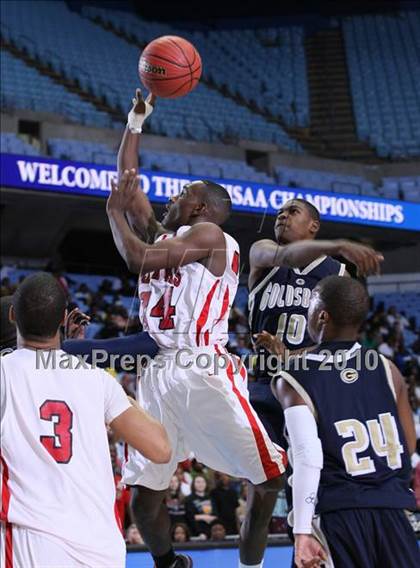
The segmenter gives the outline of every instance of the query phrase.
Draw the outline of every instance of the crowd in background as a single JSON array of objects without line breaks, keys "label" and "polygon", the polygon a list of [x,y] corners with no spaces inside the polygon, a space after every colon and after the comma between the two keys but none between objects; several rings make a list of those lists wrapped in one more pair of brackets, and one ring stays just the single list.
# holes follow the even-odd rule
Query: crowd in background
[{"label": "crowd in background", "polygon": [[[233,479],[219,472],[215,472],[192,459],[180,464],[172,479],[166,500],[172,523],[172,537],[175,542],[185,542],[191,539],[219,541],[237,533],[245,514],[246,500],[246,484],[243,480]],[[363,346],[377,350],[395,362],[406,380],[417,431],[417,451],[413,458],[413,487],[416,493],[417,505],[420,510],[420,329],[414,317],[399,311],[393,306],[385,306],[382,301],[376,304],[372,301],[372,307],[369,317],[361,331],[360,340]],[[90,318],[89,328],[95,332],[89,337],[108,338],[139,332],[140,328],[135,298],[136,294],[136,279],[123,278],[115,280],[104,278],[95,291],[85,283],[75,285],[69,276],[57,272],[56,276],[66,293],[70,306],[78,305]],[[130,490],[121,484],[121,469],[124,457],[124,446],[109,432],[110,449],[117,491],[117,506],[128,544],[142,544],[142,538],[135,526],[130,508]],[[246,311],[235,305],[231,310],[229,321],[229,350],[236,355],[247,357],[249,380],[254,380],[252,364],[252,348]],[[286,508],[284,492],[280,492],[270,527],[272,533],[286,532]],[[114,372],[115,376],[128,395],[135,396],[137,378],[135,374]],[[1,280],[1,296],[13,294],[17,286],[6,277]],[[408,346],[404,340],[404,330],[410,330],[416,339]]]}]

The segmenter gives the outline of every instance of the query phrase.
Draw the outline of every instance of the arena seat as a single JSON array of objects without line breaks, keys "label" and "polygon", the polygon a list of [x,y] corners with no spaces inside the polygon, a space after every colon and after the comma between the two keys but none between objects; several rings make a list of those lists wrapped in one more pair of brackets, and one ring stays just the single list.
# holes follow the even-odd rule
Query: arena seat
[{"label": "arena seat", "polygon": [[74,122],[101,127],[110,127],[112,122],[109,115],[96,109],[92,104],[83,100],[77,95],[71,92],[48,77],[39,73],[35,68],[31,67],[5,50],[1,50],[0,66],[2,82],[1,91],[1,101],[3,109],[28,109],[40,112],[50,112],[60,114]]},{"label": "arena seat", "polygon": [[[158,22],[145,21],[129,12],[103,9],[95,6],[84,6],[82,12],[85,16],[110,24],[118,30],[142,44],[149,42],[160,35],[177,34],[189,39],[197,48],[205,62],[203,70],[204,77],[219,88],[227,87],[230,93],[240,95],[246,102],[255,104],[260,110],[264,110],[275,116],[281,116],[288,126],[309,126],[309,102],[303,28],[297,27],[222,30],[212,31],[200,31],[178,30]],[[254,96],[257,92],[261,93],[258,97]],[[224,72],[229,68],[229,73]]]},{"label": "arena seat", "polygon": [[[145,169],[195,175],[201,177],[208,177],[229,179],[238,179],[263,183],[274,183],[274,179],[266,173],[259,171],[242,161],[194,154],[186,154],[170,152],[142,150],[140,156],[140,165]],[[53,138],[48,140],[48,148],[51,155],[56,158],[90,162],[102,164],[116,165],[116,158],[117,150],[105,144],[67,139]]]},{"label": "arena seat", "polygon": [[95,142],[56,138],[50,138],[48,141],[48,148],[50,155],[56,158],[90,162],[108,165],[116,165],[117,157],[117,149],[113,150],[109,145]]},{"label": "arena seat", "polygon": [[361,176],[298,168],[292,168],[280,165],[275,167],[275,173],[278,183],[285,186],[298,186],[310,189],[314,189],[344,193],[360,194],[375,197],[380,197],[397,200],[402,199],[409,201],[420,202],[420,177],[416,176],[388,177],[382,178],[381,183],[378,187],[372,182],[368,181]]},{"label": "arena seat", "polygon": [[[68,9],[66,4],[60,1],[50,2],[45,1],[33,2],[23,0],[2,3],[2,34],[5,29],[7,37],[19,48],[27,51],[30,56],[49,65],[64,77],[78,82],[81,88],[95,96],[107,100],[114,109],[126,113],[138,82],[137,70],[138,48],[77,13]],[[302,152],[300,145],[289,137],[279,124],[270,122],[260,115],[224,96],[217,91],[202,83],[187,97],[174,100],[161,99],[159,103],[159,113],[151,117],[150,128],[153,133],[174,137],[190,138],[208,141],[247,140],[271,143],[294,152]],[[76,121],[78,113],[74,112]]]},{"label": "arena seat", "polygon": [[366,141],[377,150],[379,157],[408,158],[420,155],[420,88],[419,57],[420,41],[418,31],[420,27],[420,13],[413,11],[387,15],[375,15],[348,17],[343,20],[343,32],[358,135],[360,139]]},{"label": "arena seat", "polygon": [[19,136],[13,133],[6,133],[0,133],[0,141],[1,151],[4,153],[19,154],[24,155],[35,156],[40,155],[40,152],[31,144],[25,141]]},{"label": "arena seat", "polygon": [[412,291],[405,291],[404,293],[396,292],[392,292],[388,293],[384,292],[377,292],[374,296],[374,307],[380,302],[384,302],[386,309],[391,306],[395,306],[398,312],[404,311],[407,317],[415,316],[418,323],[420,322],[420,292]]},{"label": "arena seat", "polygon": [[341,193],[345,193],[374,195],[379,196],[373,183],[369,182],[361,176],[341,174],[324,171],[296,168],[292,168],[281,166],[276,166],[275,170],[278,182],[283,185],[289,186],[294,184],[301,187],[316,189],[326,191],[331,191]]}]

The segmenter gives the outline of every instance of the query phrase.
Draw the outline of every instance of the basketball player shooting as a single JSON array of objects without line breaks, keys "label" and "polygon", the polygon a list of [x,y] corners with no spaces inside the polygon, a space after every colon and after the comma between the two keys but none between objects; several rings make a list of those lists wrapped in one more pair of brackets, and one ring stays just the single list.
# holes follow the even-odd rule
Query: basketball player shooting
[{"label": "basketball player shooting", "polygon": [[[170,533],[170,519],[163,500],[178,462],[185,460],[192,450],[197,459],[214,469],[238,477],[249,479],[255,485],[269,487],[284,471],[284,453],[272,443],[248,400],[246,372],[227,351],[229,309],[237,292],[239,265],[239,245],[219,227],[229,218],[231,208],[230,196],[222,186],[208,181],[198,181],[187,184],[179,195],[171,198],[161,224],[157,222],[148,199],[139,188],[138,167],[139,137],[144,119],[153,111],[153,97],[143,101],[138,91],[118,155],[120,178],[118,184],[114,183],[107,205],[107,212],[115,244],[130,270],[139,274],[140,321],[159,346],[164,364],[153,362],[141,377],[137,395],[142,406],[165,425],[174,451],[170,464],[158,467],[135,451],[130,451],[123,478],[124,483],[136,486],[133,508],[138,527],[153,556],[157,568],[179,568],[192,566],[191,558],[173,553]],[[202,356],[221,364],[204,370],[198,361]],[[181,350],[187,357],[179,358]]]}]

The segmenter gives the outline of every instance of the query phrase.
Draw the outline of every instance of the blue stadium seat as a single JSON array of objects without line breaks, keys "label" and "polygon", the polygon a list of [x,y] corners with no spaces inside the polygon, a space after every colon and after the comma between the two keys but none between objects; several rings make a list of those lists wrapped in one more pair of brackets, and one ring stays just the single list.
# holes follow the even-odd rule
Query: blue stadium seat
[{"label": "blue stadium seat", "polygon": [[[204,77],[220,87],[227,86],[232,94],[237,94],[249,102],[253,102],[261,109],[282,117],[289,125],[309,126],[309,102],[303,29],[299,27],[231,30],[201,31],[178,30],[161,23],[145,21],[128,12],[107,10],[93,6],[85,6],[82,11],[88,18],[100,20],[115,27],[130,37],[134,37],[141,44],[147,43],[159,35],[177,34],[187,38],[197,47],[205,64],[203,71]],[[255,97],[255,92],[260,92],[261,96]],[[267,42],[267,37],[276,38]],[[230,69],[228,74],[222,69]]]},{"label": "blue stadium seat", "polygon": [[3,108],[10,109],[14,108],[56,113],[64,116],[73,122],[102,127],[111,126],[111,119],[109,115],[98,110],[90,103],[83,100],[78,96],[54,81],[49,77],[41,74],[34,68],[29,66],[6,51],[2,50],[0,60],[2,84],[1,89],[1,100]]},{"label": "blue stadium seat", "polygon": [[13,133],[0,133],[0,144],[2,153],[18,154],[36,156],[41,154],[35,147],[24,140],[19,136]]},{"label": "blue stadium seat", "polygon": [[420,14],[414,10],[387,15],[375,15],[348,17],[343,20],[343,30],[358,136],[375,148],[379,156],[385,158],[408,158],[420,155],[420,103],[419,42]]},{"label": "blue stadium seat", "polygon": [[[219,158],[214,158],[197,154],[186,154],[170,152],[142,150],[140,156],[140,166],[145,169],[166,171],[181,174],[189,174],[200,177],[223,178],[228,178],[265,183],[274,183],[274,179],[266,173],[261,172],[241,161]],[[57,138],[48,139],[48,147],[50,154],[56,158],[90,162],[102,164],[116,165],[116,158],[117,150],[105,144],[92,142]]]},{"label": "blue stadium seat", "polygon": [[[104,98],[117,110],[126,113],[138,82],[137,68],[139,52],[135,46],[68,8],[66,3],[58,0],[53,2],[42,0],[35,3],[27,0],[11,1],[1,3],[2,22],[10,39],[18,48],[26,50],[31,56],[49,65],[60,72],[65,78],[76,81],[87,91],[97,97]],[[244,139],[271,143],[293,152],[302,152],[300,145],[289,137],[279,124],[267,121],[264,117],[237,103],[202,83],[189,96],[174,100],[160,99],[158,118],[151,121],[152,132],[172,137],[192,138],[196,140],[219,141]],[[304,96],[294,99],[292,86],[299,81],[295,76],[300,69],[299,90],[305,88],[302,32],[297,29],[291,36],[287,30],[286,48],[270,51],[271,58],[264,52],[264,59],[272,68],[272,76],[277,78],[285,92],[281,113],[289,113],[292,123],[296,123],[291,107],[295,106],[301,117],[307,113],[307,102]],[[103,115],[86,102],[80,100],[87,108],[64,104],[59,96],[51,96],[50,108],[55,112],[62,106],[64,114],[73,120],[100,125],[102,119],[114,126],[112,119],[107,115]],[[182,35],[189,37],[196,43],[206,62],[206,68],[210,69],[214,60],[220,67],[220,59],[215,59],[224,49],[226,65],[232,67],[232,58],[236,56],[224,42],[222,47],[217,39],[204,41],[204,36],[195,31],[192,35],[183,29]],[[248,50],[241,55],[243,81],[239,81],[242,97],[247,89],[251,97],[249,76],[254,76],[255,57],[250,61]],[[147,41],[168,31],[167,27],[139,20],[129,15],[136,28],[147,29],[142,41]],[[258,43],[253,30],[246,30],[237,38]],[[205,50],[214,42],[218,49],[208,54]],[[87,13],[93,17],[96,13],[94,7],[89,7]],[[13,107],[14,100],[11,96],[7,103]],[[295,59],[291,56],[295,51],[299,54]],[[260,80],[265,71],[258,71]]]}]

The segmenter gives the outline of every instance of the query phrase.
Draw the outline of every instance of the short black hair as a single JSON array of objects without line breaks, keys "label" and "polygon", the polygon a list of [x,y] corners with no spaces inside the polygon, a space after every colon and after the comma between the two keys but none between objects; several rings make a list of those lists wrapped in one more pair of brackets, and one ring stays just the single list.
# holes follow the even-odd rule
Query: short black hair
[{"label": "short black hair", "polygon": [[365,287],[358,281],[349,277],[341,277],[336,275],[332,275],[322,279],[313,292],[318,293],[324,308],[330,316],[333,323],[337,326],[349,326],[360,327],[367,317],[369,310],[369,296]]},{"label": "short black hair", "polygon": [[203,180],[204,192],[203,192],[207,203],[216,215],[216,224],[221,225],[230,217],[232,206],[231,198],[227,190],[219,184],[208,180]]},{"label": "short black hair", "polygon": [[15,313],[17,327],[22,337],[29,339],[34,338],[48,339],[54,337],[57,332],[64,317],[66,308],[66,297],[63,289],[55,277],[48,273],[44,272],[39,272],[26,277],[18,287],[13,297],[13,305]]},{"label": "short black hair", "polygon": [[290,201],[296,201],[303,204],[306,208],[310,215],[312,219],[319,222],[321,221],[320,216],[320,214],[317,208],[310,202],[304,199],[300,198],[295,198]]},{"label": "short black hair", "polygon": [[9,314],[10,308],[12,304],[13,296],[9,295],[10,296],[4,296],[0,298],[1,312],[1,330],[0,345],[0,349],[12,348],[16,348],[16,327],[9,319]]}]

